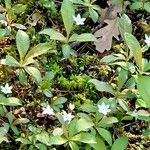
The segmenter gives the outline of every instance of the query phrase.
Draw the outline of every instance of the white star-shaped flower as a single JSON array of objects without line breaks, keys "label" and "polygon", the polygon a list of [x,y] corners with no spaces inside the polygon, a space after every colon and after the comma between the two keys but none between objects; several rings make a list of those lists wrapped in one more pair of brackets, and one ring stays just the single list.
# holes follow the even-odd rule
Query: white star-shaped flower
[{"label": "white star-shaped flower", "polygon": [[62,112],[62,116],[65,123],[67,121],[70,122],[74,117],[75,116],[70,113],[67,113],[67,112],[63,110]]},{"label": "white star-shaped flower", "polygon": [[55,114],[52,108],[48,105],[45,109],[44,107],[43,110],[42,114],[45,115],[55,115]]},{"label": "white star-shaped flower", "polygon": [[11,88],[12,90],[12,86],[9,86],[8,82],[5,86],[2,86],[0,87],[2,92],[5,94],[7,94],[12,93]]},{"label": "white star-shaped flower", "polygon": [[110,107],[108,104],[107,106],[104,102],[100,105],[98,105],[98,111],[103,114],[106,115],[108,115],[106,114],[112,110],[108,108],[110,108]]},{"label": "white star-shaped flower", "polygon": [[75,20],[76,25],[84,25],[84,20],[85,22],[86,18],[81,18],[81,15],[79,14],[77,14],[76,18],[74,15],[73,18],[74,22]]},{"label": "white star-shaped flower", "polygon": [[74,110],[75,106],[74,104],[70,103],[69,106],[69,108],[71,111]]},{"label": "white star-shaped flower", "polygon": [[150,36],[146,35],[145,36],[145,42],[150,48]]}]

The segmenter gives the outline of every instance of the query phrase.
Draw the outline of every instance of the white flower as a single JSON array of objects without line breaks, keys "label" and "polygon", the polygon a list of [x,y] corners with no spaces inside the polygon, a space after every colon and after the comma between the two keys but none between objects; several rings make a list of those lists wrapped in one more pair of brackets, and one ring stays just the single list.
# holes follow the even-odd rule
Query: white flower
[{"label": "white flower", "polygon": [[55,114],[52,108],[48,105],[45,109],[44,107],[43,110],[42,114],[45,115],[55,115]]},{"label": "white flower", "polygon": [[73,18],[74,22],[75,20],[76,25],[84,25],[84,20],[85,22],[86,18],[81,18],[81,15],[79,14],[75,17],[74,15]]},{"label": "white flower", "polygon": [[0,64],[5,65],[6,63],[6,59],[1,59],[0,62]]},{"label": "white flower", "polygon": [[110,106],[109,105],[105,105],[104,101],[101,105],[98,105],[98,111],[103,114],[106,115],[108,115],[106,114],[112,110],[108,108],[110,108]]},{"label": "white flower", "polygon": [[72,113],[67,113],[67,112],[63,110],[62,113],[62,115],[64,122],[69,121],[69,123],[72,119],[73,117],[74,119],[74,115],[70,114]]},{"label": "white flower", "polygon": [[145,42],[150,48],[150,35],[148,38],[148,35],[145,35]]},{"label": "white flower", "polygon": [[12,93],[11,88],[12,90],[12,86],[9,86],[8,82],[5,86],[1,86],[1,91],[6,94]]},{"label": "white flower", "polygon": [[72,111],[73,109],[74,111],[75,105],[70,103],[69,105],[69,109]]}]

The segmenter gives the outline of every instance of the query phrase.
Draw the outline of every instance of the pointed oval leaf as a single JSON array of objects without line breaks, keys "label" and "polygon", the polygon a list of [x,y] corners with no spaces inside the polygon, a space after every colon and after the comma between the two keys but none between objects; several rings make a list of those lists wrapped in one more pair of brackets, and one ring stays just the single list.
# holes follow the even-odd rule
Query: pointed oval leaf
[{"label": "pointed oval leaf", "polygon": [[13,125],[24,124],[28,123],[30,120],[26,118],[20,118],[16,119],[13,123]]},{"label": "pointed oval leaf", "polygon": [[21,102],[18,98],[12,97],[7,98],[3,97],[0,95],[0,104],[6,106],[17,106],[22,105]]},{"label": "pointed oval leaf", "polygon": [[98,136],[100,135],[96,136],[96,143],[92,144],[89,144],[90,146],[94,148],[94,150],[107,150],[104,142],[100,136]]},{"label": "pointed oval leaf", "polygon": [[70,141],[69,144],[69,145],[71,149],[72,150],[79,150],[79,149],[78,145],[74,142]]},{"label": "pointed oval leaf", "polygon": [[134,58],[135,58],[135,60],[140,70],[141,68],[142,70],[142,50],[140,45],[137,39],[131,34],[126,32],[124,35],[125,39],[125,41],[128,47],[132,53]]},{"label": "pointed oval leaf", "polygon": [[72,29],[73,23],[73,17],[75,13],[73,5],[71,1],[69,0],[63,0],[63,2],[61,8],[61,13],[63,20],[64,24],[67,34],[68,37]]},{"label": "pointed oval leaf", "polygon": [[20,57],[20,58],[22,61],[25,56],[29,48],[30,43],[29,36],[26,34],[27,33],[21,30],[18,30],[16,37],[16,41],[17,47]]},{"label": "pointed oval leaf", "polygon": [[100,120],[99,124],[112,124],[118,122],[118,119],[115,117],[103,117],[101,121]]},{"label": "pointed oval leaf", "polygon": [[98,14],[93,8],[89,8],[90,17],[91,17],[94,23],[96,23],[98,20],[98,16],[99,18]]},{"label": "pointed oval leaf", "polygon": [[150,87],[149,89],[150,81],[150,77],[148,76],[139,76],[137,82],[137,86],[139,93],[146,103],[149,108],[150,106]]},{"label": "pointed oval leaf", "polygon": [[49,29],[45,29],[38,33],[40,34],[44,34],[50,36],[50,39],[55,40],[64,41],[67,39],[59,32],[58,32],[51,28],[47,28]]},{"label": "pointed oval leaf", "polygon": [[94,124],[92,121],[92,120],[82,118],[80,119],[76,122],[76,128],[78,132],[83,131],[85,131],[93,126]]},{"label": "pointed oval leaf", "polygon": [[84,33],[79,35],[78,34],[74,34],[70,37],[69,41],[71,42],[75,41],[80,42],[85,42],[96,41],[97,40],[93,34],[88,33]]},{"label": "pointed oval leaf", "polygon": [[34,67],[25,67],[26,72],[30,75],[34,77],[37,82],[40,83],[42,80],[40,71],[36,68]]},{"label": "pointed oval leaf", "polygon": [[68,141],[65,137],[61,136],[52,136],[54,137],[50,137],[49,141],[49,145],[60,145],[64,144]]},{"label": "pointed oval leaf", "polygon": [[48,133],[46,131],[42,131],[41,133],[36,135],[36,139],[41,142],[47,145],[49,145],[49,141],[50,137]]},{"label": "pointed oval leaf", "polygon": [[41,43],[37,45],[31,49],[28,53],[25,58],[24,64],[28,62],[28,59],[30,62],[32,58],[36,57],[45,53],[50,49],[51,49],[51,45],[48,43]]},{"label": "pointed oval leaf", "polygon": [[99,127],[96,128],[98,132],[107,142],[111,147],[112,145],[112,139],[111,135],[109,131],[103,128],[97,128]]},{"label": "pointed oval leaf", "polygon": [[7,65],[15,67],[19,67],[20,64],[19,63],[15,58],[9,55],[7,55],[6,58],[6,65]]},{"label": "pointed oval leaf", "polygon": [[124,36],[125,32],[130,33],[132,33],[132,24],[130,18],[125,14],[123,14],[119,20],[119,29],[121,33],[122,38],[124,39]]},{"label": "pointed oval leaf", "polygon": [[126,149],[128,145],[128,138],[126,137],[119,137],[114,143],[111,149],[112,150],[126,150]]},{"label": "pointed oval leaf", "polygon": [[89,82],[94,84],[97,90],[103,92],[108,92],[112,94],[113,96],[115,93],[115,92],[112,86],[105,82],[97,80],[98,79],[91,79]]},{"label": "pointed oval leaf", "polygon": [[120,90],[123,86],[127,80],[128,78],[128,71],[123,69],[121,69],[119,73],[117,82],[118,86],[118,91],[120,91]]},{"label": "pointed oval leaf", "polygon": [[96,140],[95,136],[89,133],[84,133],[82,132],[78,134],[71,138],[72,141],[77,141],[85,143],[90,143],[88,144],[92,143],[94,144],[95,142],[96,144]]}]

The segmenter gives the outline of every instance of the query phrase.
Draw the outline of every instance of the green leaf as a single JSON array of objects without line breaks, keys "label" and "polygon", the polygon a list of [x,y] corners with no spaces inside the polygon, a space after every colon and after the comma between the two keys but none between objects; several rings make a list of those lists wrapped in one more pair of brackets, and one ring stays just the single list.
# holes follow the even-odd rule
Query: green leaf
[{"label": "green leaf", "polygon": [[101,136],[96,136],[96,143],[92,144],[88,144],[96,150],[107,150],[104,142],[100,137]]},{"label": "green leaf", "polygon": [[72,29],[73,23],[73,17],[75,13],[73,5],[71,1],[69,0],[63,0],[63,2],[61,6],[61,13],[63,20],[65,28],[67,33],[67,37],[69,37],[69,35]]},{"label": "green leaf", "polygon": [[25,69],[19,69],[19,81],[22,85],[26,85],[27,83],[27,79],[26,74],[24,70]]},{"label": "green leaf", "polygon": [[96,112],[97,111],[97,107],[92,105],[93,104],[88,104],[84,103],[86,104],[81,105],[79,109],[86,112],[91,113],[92,112]]},{"label": "green leaf", "polygon": [[25,11],[27,7],[27,5],[19,4],[17,4],[13,6],[11,10],[13,13],[18,14],[23,14]]},{"label": "green leaf", "polygon": [[7,115],[8,121],[9,119],[9,124],[12,124],[14,117],[12,113],[13,112],[9,112]]},{"label": "green leaf", "polygon": [[129,111],[129,107],[126,101],[122,99],[118,99],[118,102],[121,107],[126,111],[128,112]]},{"label": "green leaf", "polygon": [[67,129],[69,133],[69,137],[71,137],[76,134],[78,133],[76,126],[76,124],[78,120],[79,119],[74,118],[68,125],[68,129]]},{"label": "green leaf", "polygon": [[143,2],[139,2],[135,1],[137,2],[132,3],[130,6],[131,9],[141,9],[143,6]]},{"label": "green leaf", "polygon": [[124,35],[125,37],[125,41],[128,47],[133,54],[133,58],[134,57],[137,64],[140,70],[142,69],[142,50],[140,45],[136,38],[131,34],[126,32]]},{"label": "green leaf", "polygon": [[101,9],[99,5],[92,5],[92,8],[98,11],[101,11]]},{"label": "green leaf", "polygon": [[42,133],[36,135],[36,139],[42,143],[46,144],[46,145],[50,146],[49,142],[50,138],[49,134],[45,131],[40,132]]},{"label": "green leaf", "polygon": [[15,140],[24,144],[31,144],[31,143],[28,139],[20,137],[21,138],[18,138]]},{"label": "green leaf", "polygon": [[142,70],[145,72],[150,70],[150,60],[148,63],[148,60],[144,58],[142,60],[142,68],[143,66]]},{"label": "green leaf", "polygon": [[98,16],[99,18],[98,14],[94,9],[90,8],[89,9],[90,17],[91,17],[94,23],[96,23],[98,20]]},{"label": "green leaf", "polygon": [[78,34],[74,34],[70,37],[69,42],[77,41],[80,42],[85,42],[96,41],[97,40],[93,34],[88,33],[84,33],[79,35]]},{"label": "green leaf", "polygon": [[11,0],[5,0],[5,6],[7,10],[10,9],[12,4]]},{"label": "green leaf", "polygon": [[124,36],[125,32],[130,33],[132,33],[132,24],[130,18],[125,14],[124,14],[120,17],[119,22],[119,29],[122,37],[124,40]]},{"label": "green leaf", "polygon": [[47,150],[47,146],[43,144],[39,143],[36,143],[35,146],[40,150]]},{"label": "green leaf", "polygon": [[123,69],[121,69],[118,76],[118,91],[120,91],[120,90],[123,86],[126,81],[127,81],[128,77],[128,71]]},{"label": "green leaf", "polygon": [[17,127],[13,125],[10,126],[12,131],[17,135],[21,134],[20,133]]},{"label": "green leaf", "polygon": [[150,136],[150,128],[148,129],[143,132],[143,136]]},{"label": "green leaf", "polygon": [[51,49],[51,45],[48,43],[41,43],[37,45],[31,49],[28,53],[25,58],[24,64],[28,62],[26,61],[28,61],[32,58],[36,57],[45,53],[50,49]]},{"label": "green leaf", "polygon": [[13,125],[24,124],[28,123],[30,120],[26,118],[20,118],[16,119],[13,123]]},{"label": "green leaf", "polygon": [[7,55],[6,58],[6,65],[7,65],[15,67],[19,67],[20,65],[18,61],[16,59],[9,55]]},{"label": "green leaf", "polygon": [[97,127],[98,128],[96,128],[98,132],[107,142],[111,147],[112,145],[112,138],[110,132],[107,130],[106,129]]},{"label": "green leaf", "polygon": [[76,123],[76,128],[78,132],[83,131],[85,131],[93,126],[95,124],[91,121],[93,120],[82,118],[80,118]]},{"label": "green leaf", "polygon": [[128,144],[128,138],[126,137],[119,137],[114,143],[111,149],[112,150],[125,150],[127,148]]},{"label": "green leaf", "polygon": [[44,34],[50,36],[50,39],[55,40],[61,41],[65,41],[66,40],[66,36],[65,38],[60,32],[58,32],[51,28],[47,28],[49,29],[45,29],[38,33],[40,34]]},{"label": "green leaf", "polygon": [[42,80],[40,71],[36,68],[34,67],[25,67],[25,71],[30,75],[34,77],[37,82],[40,83]]},{"label": "green leaf", "polygon": [[71,149],[72,150],[79,150],[79,147],[78,146],[75,142],[71,141],[70,140],[69,145]]},{"label": "green leaf", "polygon": [[54,137],[50,137],[49,144],[50,145],[62,145],[66,143],[68,141],[65,137],[61,136],[52,136]]},{"label": "green leaf", "polygon": [[17,98],[13,97],[5,98],[4,96],[0,95],[0,104],[6,106],[15,106],[22,105],[20,100]]},{"label": "green leaf", "polygon": [[141,99],[137,99],[136,102],[136,109],[139,108],[143,107],[144,108],[148,108],[146,103],[145,100]]},{"label": "green leaf", "polygon": [[67,100],[67,98],[63,97],[59,97],[54,101],[53,105],[59,105],[65,103]]},{"label": "green leaf", "polygon": [[11,24],[12,27],[16,27],[18,29],[22,30],[26,30],[27,29],[24,25],[15,23]]},{"label": "green leaf", "polygon": [[114,62],[118,60],[118,61],[121,60],[125,60],[125,59],[124,55],[120,54],[111,54],[113,55],[104,56],[100,61],[100,62],[105,63],[110,63]]},{"label": "green leaf", "polygon": [[91,79],[89,82],[94,84],[96,88],[98,91],[111,93],[113,96],[115,93],[115,92],[112,86],[105,82],[97,80],[98,79]]},{"label": "green leaf", "polygon": [[144,4],[144,8],[149,14],[150,12],[150,2],[145,2]]},{"label": "green leaf", "polygon": [[93,135],[89,133],[84,133],[82,132],[76,135],[71,138],[72,141],[78,141],[84,143],[88,143],[88,144],[92,143],[96,143],[96,139],[94,135],[93,137]]},{"label": "green leaf", "polygon": [[145,101],[148,107],[150,107],[150,87],[149,89],[150,81],[150,77],[148,76],[139,76],[137,80],[137,86],[139,93],[141,96]]},{"label": "green leaf", "polygon": [[51,91],[48,89],[44,89],[43,92],[47,98],[48,96],[49,98],[53,96]]},{"label": "green leaf", "polygon": [[0,127],[0,138],[5,136],[9,130],[10,126],[8,123],[3,123],[2,125],[4,126]]},{"label": "green leaf", "polygon": [[16,41],[17,47],[20,57],[21,60],[23,60],[29,48],[30,44],[29,36],[26,34],[26,32],[19,30],[18,31],[16,37]]},{"label": "green leaf", "polygon": [[[4,29],[0,29],[0,39],[1,41],[4,37],[6,33],[6,30]],[[1,20],[1,19],[0,18],[0,20]]]},{"label": "green leaf", "polygon": [[115,117],[103,117],[101,121],[100,120],[99,124],[112,124],[118,122],[118,119]]},{"label": "green leaf", "polygon": [[67,44],[66,44],[62,45],[63,58],[64,57],[66,59],[70,57],[71,47]]}]

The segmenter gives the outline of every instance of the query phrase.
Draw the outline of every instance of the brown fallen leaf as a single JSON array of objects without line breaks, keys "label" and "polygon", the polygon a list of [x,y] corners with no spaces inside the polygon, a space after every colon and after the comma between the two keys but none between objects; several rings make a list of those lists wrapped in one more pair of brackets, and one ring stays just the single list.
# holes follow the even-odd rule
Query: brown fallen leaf
[{"label": "brown fallen leaf", "polygon": [[97,37],[98,40],[94,43],[96,47],[96,50],[100,52],[101,53],[103,53],[106,49],[107,51],[111,49],[112,41],[113,37],[115,37],[118,41],[119,39],[118,35],[119,35],[118,23],[119,17],[118,18],[118,13],[122,11],[122,5],[120,5],[120,4],[116,6],[115,4],[115,6],[110,4],[109,8],[105,9],[102,14],[101,16],[102,18],[101,22],[104,22],[108,24],[94,33],[95,37]]},{"label": "brown fallen leaf", "polygon": [[118,41],[119,39],[118,34],[119,36],[118,23],[118,17],[112,20],[105,20],[105,21],[108,25],[100,29],[93,35],[99,39],[94,43],[96,46],[96,50],[102,53],[106,50],[110,50],[111,48],[112,42],[112,38],[115,37]]}]

